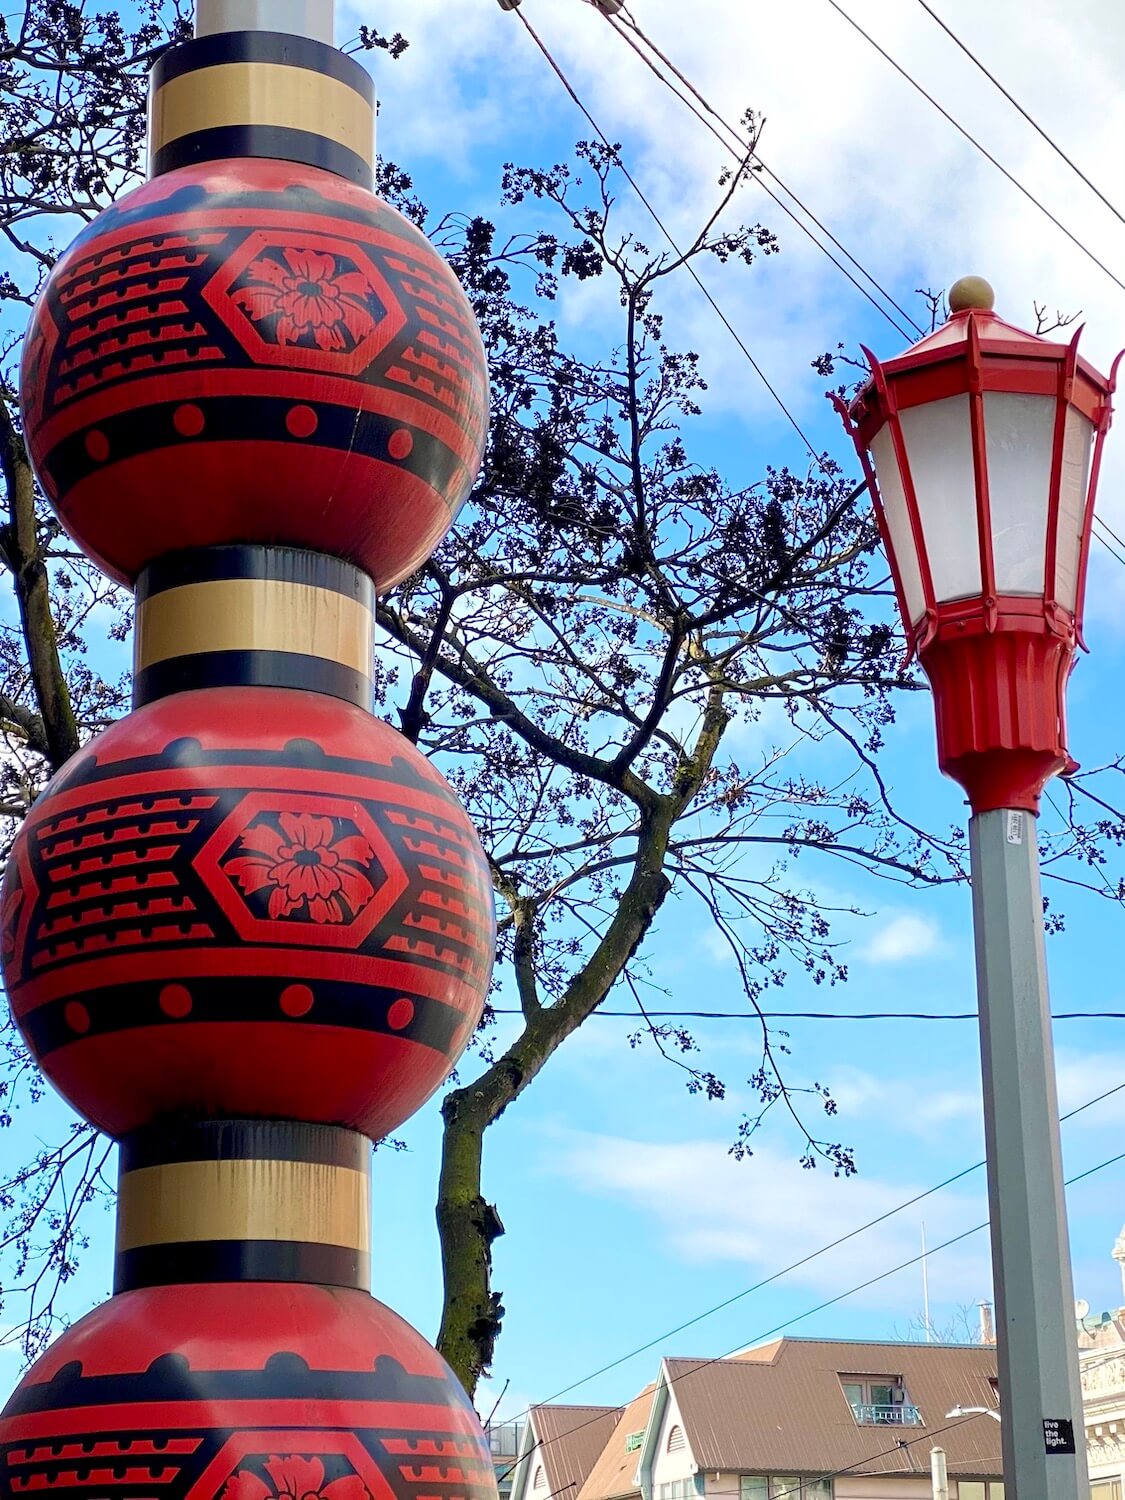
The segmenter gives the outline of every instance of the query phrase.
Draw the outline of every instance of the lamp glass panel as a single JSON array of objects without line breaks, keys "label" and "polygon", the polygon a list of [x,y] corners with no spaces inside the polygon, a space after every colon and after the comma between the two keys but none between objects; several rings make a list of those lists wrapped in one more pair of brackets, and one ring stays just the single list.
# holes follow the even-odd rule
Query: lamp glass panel
[{"label": "lamp glass panel", "polygon": [[905,599],[910,623],[915,624],[920,620],[926,608],[918,558],[908,515],[903,484],[896,457],[890,427],[885,425],[870,443],[882,507],[893,550],[892,567],[896,570]]},{"label": "lamp glass panel", "polygon": [[1069,406],[1065,421],[1058,510],[1054,598],[1063,608],[1074,612],[1076,605],[1083,529],[1094,435],[1094,425],[1074,407]]},{"label": "lamp glass panel", "polygon": [[981,592],[981,581],[975,481],[972,453],[968,395],[957,395],[903,410],[900,419],[924,533],[928,561],[937,602],[959,599]]},{"label": "lamp glass panel", "polygon": [[1051,462],[1057,404],[1055,397],[1003,392],[986,392],[983,399],[993,555],[998,594],[1042,595],[1043,590]]}]

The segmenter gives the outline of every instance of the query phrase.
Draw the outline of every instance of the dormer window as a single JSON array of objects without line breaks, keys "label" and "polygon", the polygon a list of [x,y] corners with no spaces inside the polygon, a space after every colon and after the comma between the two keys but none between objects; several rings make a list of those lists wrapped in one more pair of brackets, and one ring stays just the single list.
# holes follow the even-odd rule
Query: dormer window
[{"label": "dormer window", "polygon": [[922,1417],[917,1407],[911,1403],[901,1377],[897,1376],[841,1375],[841,1387],[858,1425],[922,1425]]}]

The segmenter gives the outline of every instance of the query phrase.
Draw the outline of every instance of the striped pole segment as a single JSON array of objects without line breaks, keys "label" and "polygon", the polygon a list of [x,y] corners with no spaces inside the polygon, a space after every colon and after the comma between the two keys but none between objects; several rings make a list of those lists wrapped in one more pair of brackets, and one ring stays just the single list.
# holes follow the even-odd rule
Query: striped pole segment
[{"label": "striped pole segment", "polygon": [[368,1290],[370,1278],[370,1144],[360,1133],[336,1127],[280,1121],[234,1120],[165,1125],[126,1138],[121,1145],[114,1292],[179,1283],[250,1281],[286,1281]]},{"label": "striped pole segment", "polygon": [[373,185],[375,114],[374,85],[359,62],[314,37],[262,30],[220,31],[204,34],[162,53],[149,76],[149,172],[152,177],[199,162],[241,157],[275,158],[319,167],[370,189]]},{"label": "striped pole segment", "polygon": [[174,554],[145,568],[137,581],[134,648],[134,708],[176,692],[222,686],[273,686],[320,692],[371,709],[374,591],[372,581],[362,570],[335,557],[291,548],[250,545],[234,545]]}]

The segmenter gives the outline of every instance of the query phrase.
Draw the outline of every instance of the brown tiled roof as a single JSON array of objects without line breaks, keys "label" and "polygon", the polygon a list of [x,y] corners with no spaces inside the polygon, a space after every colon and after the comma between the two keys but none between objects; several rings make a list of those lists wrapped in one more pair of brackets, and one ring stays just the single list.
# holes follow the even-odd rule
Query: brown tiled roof
[{"label": "brown tiled roof", "polygon": [[644,1431],[648,1421],[655,1384],[650,1384],[626,1406],[595,1464],[590,1471],[577,1500],[617,1500],[640,1493],[634,1480],[640,1455],[639,1448],[626,1452],[626,1443],[631,1434]]},{"label": "brown tiled roof", "polygon": [[[937,1443],[945,1448],[951,1477],[1001,1477],[999,1424],[984,1415],[952,1424],[945,1414],[955,1406],[991,1406],[996,1403],[989,1380],[997,1374],[995,1347],[897,1343],[883,1344],[786,1338],[735,1358],[716,1361],[666,1359],[665,1364],[694,1461],[701,1470],[787,1474],[823,1474],[847,1468],[852,1474],[929,1473],[929,1449]],[[841,1379],[851,1375],[902,1377],[909,1401],[920,1409],[923,1426],[857,1425],[841,1387]],[[583,1500],[608,1500],[609,1490],[595,1496],[589,1483]]]},{"label": "brown tiled roof", "polygon": [[560,1405],[541,1405],[530,1408],[531,1423],[538,1446],[531,1452],[527,1483],[527,1495],[531,1498],[536,1468],[542,1463],[550,1496],[555,1500],[574,1500],[593,1466],[605,1447],[622,1412],[621,1407],[603,1407]]}]

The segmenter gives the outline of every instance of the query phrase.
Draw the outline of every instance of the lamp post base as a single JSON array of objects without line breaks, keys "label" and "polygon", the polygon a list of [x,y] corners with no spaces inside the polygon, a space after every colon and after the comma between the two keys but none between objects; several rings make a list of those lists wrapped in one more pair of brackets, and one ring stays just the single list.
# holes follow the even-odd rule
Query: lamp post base
[{"label": "lamp post base", "polygon": [[998,809],[976,815],[969,821],[989,1198],[1002,1418],[1001,1433],[1007,1500],[1088,1500],[1089,1493],[1061,1159],[1056,1082],[1050,1024],[1035,816],[1025,811]]}]

